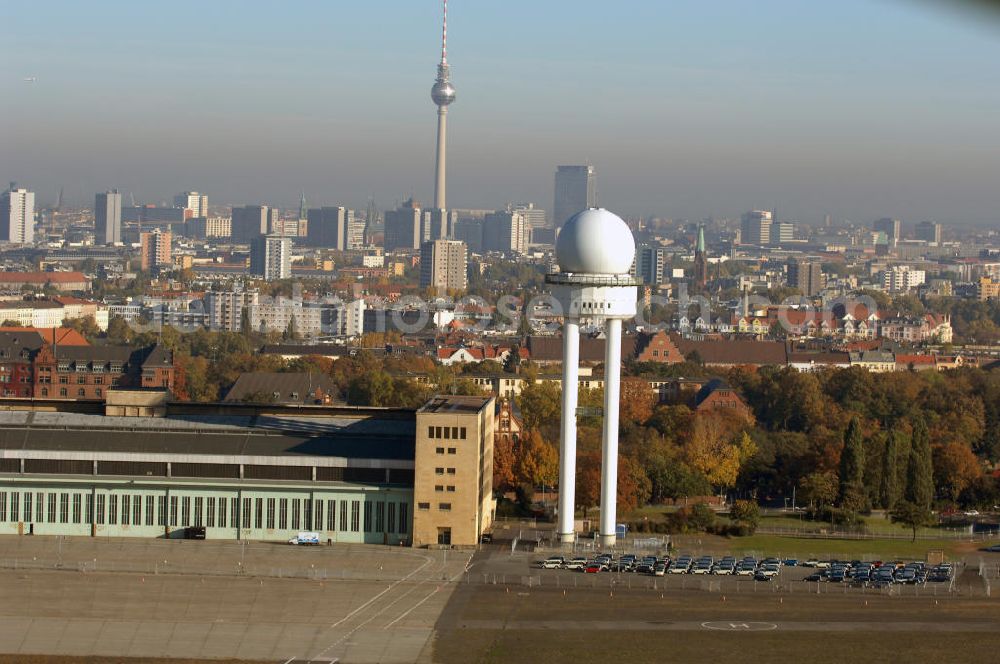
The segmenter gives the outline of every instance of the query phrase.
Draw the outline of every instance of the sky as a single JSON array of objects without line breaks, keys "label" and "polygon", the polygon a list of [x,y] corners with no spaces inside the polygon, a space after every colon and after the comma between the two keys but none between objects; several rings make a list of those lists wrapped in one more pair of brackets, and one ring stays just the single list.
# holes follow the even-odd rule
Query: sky
[{"label": "sky", "polygon": [[[859,222],[881,217],[1000,225],[1000,15],[929,0],[725,0],[718,2],[678,0],[453,0],[449,4],[449,59],[458,98],[449,111],[449,207],[498,208],[510,201],[531,201],[551,211],[556,165],[592,162],[598,174],[598,204],[621,214],[698,219],[775,206],[780,217],[811,223],[826,214]],[[433,0],[193,1],[5,1],[5,29],[0,44],[0,181],[13,180],[36,191],[41,204],[51,204],[62,186],[68,202],[92,202],[94,192],[114,187],[142,202],[163,202],[184,189],[206,192],[212,203],[297,205],[302,189],[311,205],[340,204],[363,209],[371,195],[383,209],[412,195],[425,202],[432,199],[436,112],[429,96],[440,51],[440,3]]]}]

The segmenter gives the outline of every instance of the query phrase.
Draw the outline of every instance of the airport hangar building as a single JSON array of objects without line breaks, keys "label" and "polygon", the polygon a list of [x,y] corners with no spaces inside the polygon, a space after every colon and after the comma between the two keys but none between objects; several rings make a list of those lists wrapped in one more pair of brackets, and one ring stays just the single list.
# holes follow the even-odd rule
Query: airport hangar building
[{"label": "airport hangar building", "polygon": [[436,396],[418,410],[350,407],[188,403],[170,401],[163,390],[109,390],[105,402],[16,399],[0,399],[0,534],[183,538],[191,527],[204,527],[206,538],[285,541],[302,531],[318,532],[322,541],[423,546],[473,546],[492,522],[495,508],[492,492],[494,397]]}]

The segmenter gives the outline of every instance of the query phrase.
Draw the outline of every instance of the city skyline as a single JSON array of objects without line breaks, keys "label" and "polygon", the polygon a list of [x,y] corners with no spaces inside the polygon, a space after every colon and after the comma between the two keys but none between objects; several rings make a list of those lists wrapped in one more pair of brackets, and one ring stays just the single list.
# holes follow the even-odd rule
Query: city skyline
[{"label": "city skyline", "polygon": [[[730,7],[719,17],[688,3],[666,9],[646,5],[616,11],[597,3],[536,7],[517,2],[498,7],[453,2],[451,48],[461,61],[462,111],[452,123],[452,207],[498,208],[513,200],[534,201],[544,209],[552,199],[552,174],[558,164],[593,163],[599,174],[598,203],[626,214],[700,218],[707,215],[733,216],[754,207],[779,208],[782,217],[815,223],[826,213],[858,222],[890,215],[910,222],[987,223],[998,221],[992,178],[1000,165],[991,122],[1000,106],[996,82],[1000,67],[1000,31],[985,15],[950,12],[931,2],[853,2],[808,10],[786,2]],[[11,92],[0,99],[0,111],[17,130],[8,137],[0,172],[37,194],[37,207],[51,204],[62,186],[68,203],[83,205],[97,192],[115,188],[145,203],[166,200],[180,190],[206,191],[213,202],[294,207],[303,188],[315,204],[361,208],[372,193],[384,210],[412,195],[428,204],[433,200],[433,111],[426,106],[427,70],[438,56],[441,3],[429,2],[327,7],[315,3],[277,15],[236,11],[233,5],[198,7],[201,30],[179,29],[196,5],[179,2],[175,16],[154,16],[148,8],[109,2],[101,17],[118,38],[97,46],[84,39],[97,17],[69,3],[44,3],[12,18],[12,38],[1,47],[0,70]],[[310,39],[338,23],[356,26],[339,40]],[[254,45],[272,31],[292,38]],[[502,38],[516,27],[517,49]],[[344,90],[366,103],[344,103]]]}]

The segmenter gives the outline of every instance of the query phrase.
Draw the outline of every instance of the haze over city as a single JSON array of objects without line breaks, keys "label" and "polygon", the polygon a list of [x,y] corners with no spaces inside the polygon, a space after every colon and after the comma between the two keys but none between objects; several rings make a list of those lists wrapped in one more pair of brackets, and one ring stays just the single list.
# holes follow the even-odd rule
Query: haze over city
[{"label": "haze over city", "polygon": [[[696,218],[737,214],[752,207],[776,208],[781,216],[813,224],[829,213],[840,219],[869,220],[888,215],[905,219],[984,224],[997,221],[996,175],[1000,166],[995,122],[1000,106],[1000,22],[987,13],[958,11],[944,3],[889,1],[736,3],[718,6],[701,3],[454,2],[450,9],[452,78],[460,93],[449,115],[450,205],[494,209],[516,199],[550,205],[556,164],[591,162],[597,170],[598,202],[623,214]],[[114,186],[143,202],[160,202],[185,189],[201,188],[219,202],[296,206],[303,188],[311,202],[362,207],[372,194],[383,208],[409,197],[431,200],[434,108],[427,97],[437,53],[438,12],[421,2],[351,3],[302,2],[278,8],[264,3],[106,3],[41,2],[9,15],[0,53],[0,113],[8,129],[0,162],[0,176],[30,185],[42,204],[52,204],[61,186],[69,203],[88,204],[94,193]]]}]

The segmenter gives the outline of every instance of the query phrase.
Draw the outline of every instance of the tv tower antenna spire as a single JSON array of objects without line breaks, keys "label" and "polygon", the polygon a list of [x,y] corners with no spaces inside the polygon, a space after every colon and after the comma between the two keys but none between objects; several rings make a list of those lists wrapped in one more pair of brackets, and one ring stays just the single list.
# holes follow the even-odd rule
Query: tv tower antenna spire
[{"label": "tv tower antenna spire", "polygon": [[443,12],[441,58],[440,62],[437,68],[437,77],[431,91],[432,100],[438,106],[438,125],[436,161],[434,207],[438,209],[446,209],[446,128],[447,108],[455,99],[455,89],[450,82],[450,67],[447,61],[447,0],[443,0]]}]

